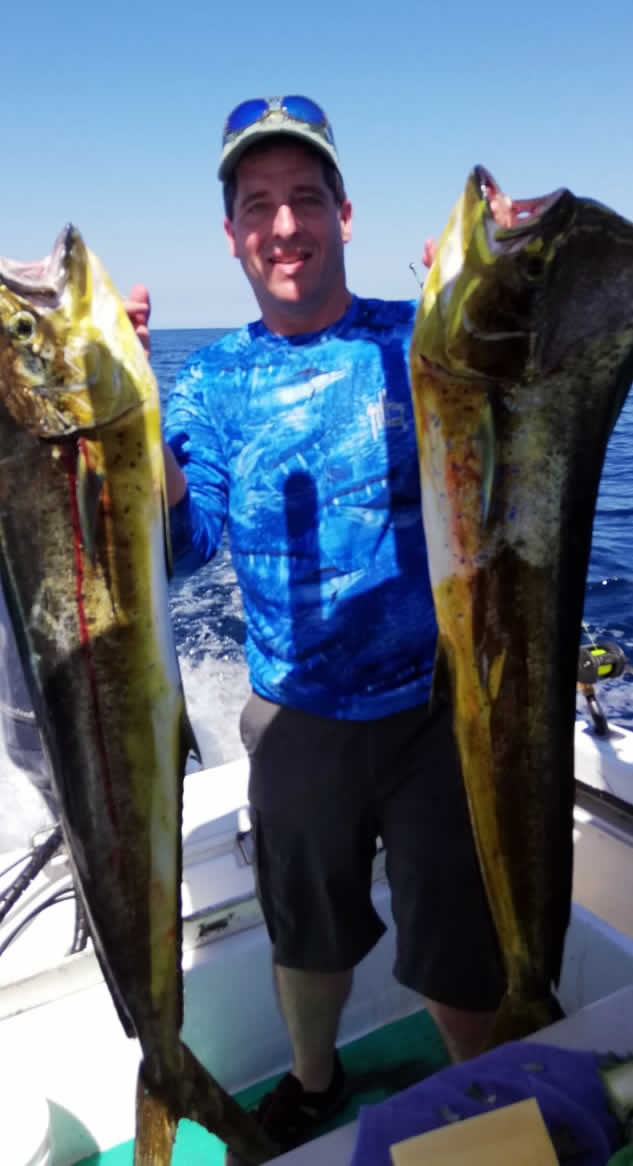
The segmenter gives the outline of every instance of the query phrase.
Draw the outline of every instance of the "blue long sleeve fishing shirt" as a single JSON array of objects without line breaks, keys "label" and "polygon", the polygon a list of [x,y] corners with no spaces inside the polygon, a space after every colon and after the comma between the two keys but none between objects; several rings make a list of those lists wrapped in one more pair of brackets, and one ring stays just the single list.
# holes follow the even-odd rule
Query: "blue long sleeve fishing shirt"
[{"label": "blue long sleeve fishing shirt", "polygon": [[252,687],[264,698],[320,715],[361,720],[383,717],[427,700],[434,657],[436,630],[423,532],[415,429],[408,378],[408,354],[415,304],[354,298],[343,318],[324,331],[288,337],[275,336],[257,321],[192,354],[181,371],[166,410],[165,435],[187,477],[188,493],[171,512],[171,532],[177,573],[191,570],[213,557],[227,521],[232,557],[242,594],[247,633],[246,652]]}]

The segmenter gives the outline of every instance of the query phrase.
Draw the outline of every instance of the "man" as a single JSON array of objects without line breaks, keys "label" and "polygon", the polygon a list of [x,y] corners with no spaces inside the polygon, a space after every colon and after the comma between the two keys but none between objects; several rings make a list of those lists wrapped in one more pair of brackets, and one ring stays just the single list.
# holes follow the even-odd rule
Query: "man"
[{"label": "man", "polygon": [[174,552],[180,571],[207,562],[217,548],[226,521],[243,598],[252,696],[242,714],[240,732],[251,761],[250,798],[255,839],[257,888],[272,943],[277,991],[293,1050],[293,1069],[257,1110],[269,1135],[287,1150],[343,1104],[346,1080],[335,1047],[339,1019],[358,964],[385,931],[370,901],[371,868],[377,837],[383,839],[398,937],[396,977],[422,994],[454,1060],[480,1052],[503,989],[498,954],[475,856],[447,705],[429,702],[436,632],[422,527],[416,444],[406,361],[415,305],[357,298],[347,289],[343,249],[351,236],[352,208],[344,188],[331,127],[323,111],[311,100],[298,96],[243,102],[226,121],[219,175],[224,191],[229,252],[241,263],[259,305],[262,319],[193,354],[180,373],[165,415],[166,459]]}]

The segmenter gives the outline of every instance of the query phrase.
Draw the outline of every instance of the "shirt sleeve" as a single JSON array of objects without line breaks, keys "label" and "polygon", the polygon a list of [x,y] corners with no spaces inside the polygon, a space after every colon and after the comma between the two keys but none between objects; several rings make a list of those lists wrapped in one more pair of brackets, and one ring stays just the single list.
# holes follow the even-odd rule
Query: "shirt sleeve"
[{"label": "shirt sleeve", "polygon": [[187,574],[210,560],[216,552],[220,542],[228,509],[229,473],[222,446],[220,427],[213,423],[208,399],[213,393],[212,375],[202,360],[194,355],[183,367],[169,397],[164,424],[164,435],[186,477],[188,486],[187,492],[177,505],[170,508],[170,530],[175,574]]}]

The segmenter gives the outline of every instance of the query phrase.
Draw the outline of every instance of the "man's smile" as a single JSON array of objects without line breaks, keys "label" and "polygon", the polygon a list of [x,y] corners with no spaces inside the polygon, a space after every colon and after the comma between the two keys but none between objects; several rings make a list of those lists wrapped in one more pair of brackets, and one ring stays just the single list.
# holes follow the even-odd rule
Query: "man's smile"
[{"label": "man's smile", "polygon": [[274,268],[280,269],[286,274],[290,275],[299,271],[311,256],[311,252],[304,249],[287,254],[277,255],[272,255],[269,261]]}]

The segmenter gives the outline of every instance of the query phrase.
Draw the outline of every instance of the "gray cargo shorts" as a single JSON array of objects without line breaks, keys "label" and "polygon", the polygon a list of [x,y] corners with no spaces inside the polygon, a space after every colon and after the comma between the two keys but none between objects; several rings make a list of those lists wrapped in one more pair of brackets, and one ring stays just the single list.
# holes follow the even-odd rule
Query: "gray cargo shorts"
[{"label": "gray cargo shorts", "polygon": [[271,940],[276,964],[296,969],[335,973],[355,966],[371,949],[386,930],[370,899],[372,865],[379,837],[383,842],[397,934],[396,979],[433,1000],[458,1008],[484,1010],[497,1007],[505,985],[497,941],[480,875],[448,705],[422,706],[373,721],[337,720],[274,704],[253,693],[242,711],[239,730],[250,761],[249,797],[252,815],[257,892]]}]

